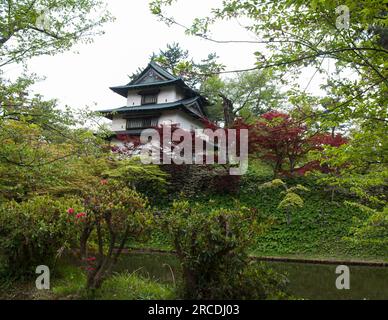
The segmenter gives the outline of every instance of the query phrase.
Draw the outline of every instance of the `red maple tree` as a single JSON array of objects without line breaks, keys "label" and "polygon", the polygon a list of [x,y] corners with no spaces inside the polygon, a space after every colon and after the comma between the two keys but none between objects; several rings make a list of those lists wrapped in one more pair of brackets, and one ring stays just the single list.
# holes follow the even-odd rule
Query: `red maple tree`
[{"label": "red maple tree", "polygon": [[299,174],[304,175],[307,171],[316,170],[327,171],[327,168],[321,166],[319,161],[311,161],[302,165],[301,162],[310,150],[323,150],[324,145],[328,145],[338,147],[347,142],[347,139],[338,134],[334,136],[326,133],[318,133],[313,134],[308,131],[308,127],[300,121],[294,119],[288,114],[276,111],[272,111],[262,115],[257,122],[251,125],[249,133],[250,151],[259,153],[261,158],[265,160],[271,164],[273,168],[275,177],[280,174],[287,175]]}]

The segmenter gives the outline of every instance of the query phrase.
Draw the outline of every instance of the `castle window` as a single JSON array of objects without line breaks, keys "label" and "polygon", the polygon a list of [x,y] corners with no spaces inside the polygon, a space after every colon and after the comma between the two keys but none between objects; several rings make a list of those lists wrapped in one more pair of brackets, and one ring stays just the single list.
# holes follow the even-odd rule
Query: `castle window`
[{"label": "castle window", "polygon": [[150,117],[146,117],[148,118],[139,118],[127,119],[127,123],[126,128],[127,130],[132,129],[140,129],[145,128],[156,127],[158,124],[158,118]]},{"label": "castle window", "polygon": [[141,104],[143,105],[152,104],[156,104],[157,102],[157,94],[143,94],[141,100]]}]

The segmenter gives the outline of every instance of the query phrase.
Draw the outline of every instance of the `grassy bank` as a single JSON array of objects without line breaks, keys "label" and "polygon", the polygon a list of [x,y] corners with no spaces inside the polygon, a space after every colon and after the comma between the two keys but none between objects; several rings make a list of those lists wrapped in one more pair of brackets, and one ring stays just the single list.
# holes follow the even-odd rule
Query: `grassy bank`
[{"label": "grassy bank", "polygon": [[23,300],[70,300],[75,299],[116,300],[159,300],[172,299],[176,298],[174,288],[167,284],[161,283],[139,275],[135,272],[131,273],[125,272],[115,274],[104,282],[102,288],[96,292],[94,296],[89,295],[84,288],[86,282],[85,273],[78,267],[67,264],[59,266],[51,280],[51,290],[37,290],[35,286],[35,279],[20,281],[3,281],[0,285],[0,300],[12,300],[16,299]]}]

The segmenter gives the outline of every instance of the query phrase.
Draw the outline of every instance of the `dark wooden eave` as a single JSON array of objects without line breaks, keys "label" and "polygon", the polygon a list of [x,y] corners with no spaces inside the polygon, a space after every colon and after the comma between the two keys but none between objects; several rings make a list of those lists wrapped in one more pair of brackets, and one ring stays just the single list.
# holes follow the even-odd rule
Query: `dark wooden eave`
[{"label": "dark wooden eave", "polygon": [[175,102],[158,104],[153,104],[134,106],[125,106],[120,108],[97,111],[109,119],[112,119],[114,114],[145,114],[156,113],[160,112],[164,110],[175,109],[180,109],[185,112],[196,118],[201,119],[206,117],[203,111],[202,107],[201,96],[197,96],[192,98],[180,100]]}]

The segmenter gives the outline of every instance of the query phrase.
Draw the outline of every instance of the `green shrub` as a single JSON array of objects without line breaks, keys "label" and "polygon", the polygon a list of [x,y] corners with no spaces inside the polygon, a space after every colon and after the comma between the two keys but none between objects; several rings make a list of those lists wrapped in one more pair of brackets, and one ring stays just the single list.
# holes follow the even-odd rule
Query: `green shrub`
[{"label": "green shrub", "polygon": [[218,209],[207,213],[199,206],[190,206],[188,202],[174,202],[172,209],[161,218],[161,224],[170,238],[182,266],[183,275],[182,294],[185,299],[265,299],[281,291],[281,283],[266,270],[262,268],[258,269],[251,265],[247,250],[254,236],[268,226],[268,221],[259,221],[258,212],[242,207],[235,209]]},{"label": "green shrub", "polygon": [[[110,179],[115,179],[120,181],[129,186],[131,186],[153,203],[160,203],[166,198],[167,190],[167,179],[170,177],[157,165],[145,165],[141,163],[140,159],[136,157],[131,157],[133,158],[117,161],[112,161],[110,164],[111,168],[103,173],[104,176]],[[118,154],[119,158],[120,154]]]},{"label": "green shrub", "polygon": [[361,210],[365,215],[366,219],[362,220],[358,218],[354,217],[354,225],[351,229],[351,236],[344,239],[367,247],[372,246],[379,248],[388,249],[388,206],[385,206],[383,210],[379,211],[357,203],[347,202],[347,205],[352,208],[357,208]]},{"label": "green shrub", "polygon": [[300,197],[299,192],[309,192],[309,189],[299,184],[295,186],[291,187],[287,187],[287,184],[280,179],[275,179],[265,183],[259,186],[259,189],[272,188],[276,189],[280,187],[284,189],[281,193],[285,197],[279,202],[278,208],[285,212],[286,212],[287,224],[289,225],[291,222],[291,212],[294,212],[304,207],[304,200]]},{"label": "green shrub", "polygon": [[174,199],[178,196],[183,194],[186,197],[194,198],[198,195],[203,194],[234,194],[238,192],[240,183],[240,176],[231,176],[229,172],[229,167],[220,165],[180,165],[173,164],[169,165],[162,165],[161,169],[168,174],[167,183],[168,195]]},{"label": "green shrub", "polygon": [[74,208],[80,202],[76,199],[59,199],[55,200],[47,196],[37,196],[29,200],[19,203],[12,201],[6,202],[0,206],[0,252],[3,257],[8,275],[24,275],[34,273],[35,269],[38,265],[45,265],[52,266],[56,257],[63,249],[72,245],[76,241],[77,235],[77,230],[69,220],[67,210],[71,203]]}]

